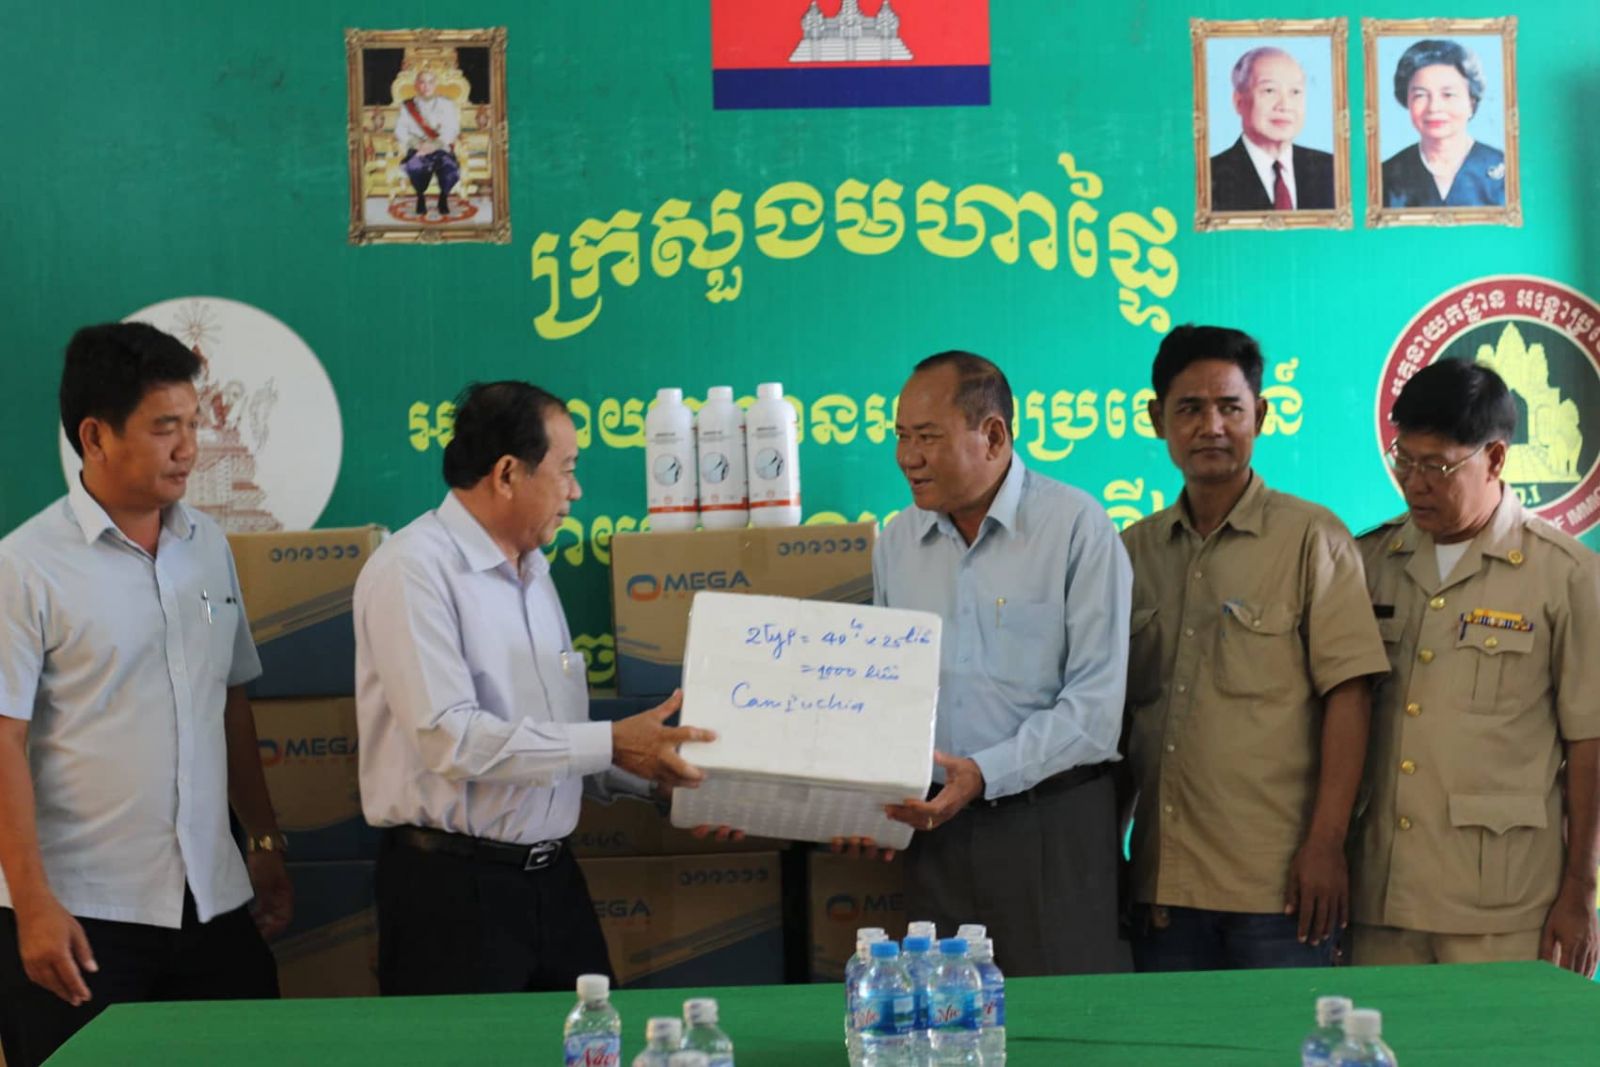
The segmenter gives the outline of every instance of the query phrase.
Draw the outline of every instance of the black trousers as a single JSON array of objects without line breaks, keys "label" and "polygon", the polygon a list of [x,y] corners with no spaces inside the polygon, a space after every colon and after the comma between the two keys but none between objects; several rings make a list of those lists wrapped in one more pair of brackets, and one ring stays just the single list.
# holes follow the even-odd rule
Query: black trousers
[{"label": "black trousers", "polygon": [[405,845],[392,831],[384,833],[375,872],[379,938],[379,986],[383,996],[571,990],[580,973],[612,974],[607,949],[582,870],[566,848],[550,867],[530,873],[510,864],[424,851]]},{"label": "black trousers", "polygon": [[22,967],[15,914],[10,908],[0,908],[0,1041],[3,1045],[6,1067],[36,1067],[109,1005],[128,1002],[276,998],[279,993],[275,962],[245,906],[199,923],[192,897],[186,890],[181,929],[169,929],[143,924],[79,918],[100,970],[84,974],[92,999],[76,1009],[27,977]]},{"label": "black trousers", "polygon": [[917,833],[905,854],[907,919],[936,921],[942,936],[953,936],[959,923],[984,923],[995,943],[996,961],[1008,977],[1129,971],[1132,965],[1127,942],[1120,940],[1117,886],[1120,854],[1111,775],[1104,775],[1071,788],[993,807],[981,798],[932,833]]}]

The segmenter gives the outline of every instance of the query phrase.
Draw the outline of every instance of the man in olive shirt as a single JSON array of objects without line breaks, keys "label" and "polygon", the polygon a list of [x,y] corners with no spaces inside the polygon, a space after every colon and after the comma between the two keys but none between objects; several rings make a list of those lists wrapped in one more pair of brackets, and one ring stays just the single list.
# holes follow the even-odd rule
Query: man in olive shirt
[{"label": "man in olive shirt", "polygon": [[1387,456],[1410,510],[1361,538],[1369,585],[1393,672],[1377,690],[1369,774],[1371,798],[1358,827],[1353,904],[1353,961],[1368,964],[1550,959],[1581,974],[1595,974],[1599,936],[1595,908],[1600,757],[1600,556],[1524,508],[1500,479],[1517,422],[1516,404],[1494,371],[1465,361],[1441,360],[1410,378],[1390,416],[1399,433]]},{"label": "man in olive shirt", "polygon": [[1388,670],[1355,545],[1344,526],[1328,510],[1266,487],[1250,464],[1266,410],[1260,391],[1263,362],[1257,343],[1239,330],[1183,325],[1164,338],[1154,363],[1150,415],[1185,483],[1179,502],[1128,529],[1123,536],[1135,572],[1125,731],[1124,799],[1137,795],[1132,844],[1133,949],[1136,968],[1147,971],[1326,965],[1347,915],[1346,835],[1362,772],[1369,717],[1369,676]]}]

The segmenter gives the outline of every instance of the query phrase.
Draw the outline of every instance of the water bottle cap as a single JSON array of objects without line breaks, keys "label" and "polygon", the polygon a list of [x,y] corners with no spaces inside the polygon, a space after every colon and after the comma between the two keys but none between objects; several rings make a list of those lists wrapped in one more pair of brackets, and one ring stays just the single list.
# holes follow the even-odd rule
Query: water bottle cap
[{"label": "water bottle cap", "polygon": [[862,927],[856,931],[857,940],[882,940],[886,939],[886,931],[880,927]]},{"label": "water bottle cap", "polygon": [[578,977],[576,981],[576,990],[580,999],[591,1002],[605,999],[609,996],[610,982],[609,976],[598,974],[585,974]]},{"label": "water bottle cap", "polygon": [[1363,1039],[1375,1039],[1381,1035],[1382,1016],[1380,1011],[1371,1009],[1352,1009],[1344,1018],[1344,1031],[1347,1037]]},{"label": "water bottle cap", "polygon": [[657,392],[657,403],[672,404],[681,404],[683,397],[683,390],[680,388],[660,388]]},{"label": "water bottle cap", "polygon": [[932,942],[927,936],[911,935],[904,938],[904,948],[907,953],[918,953],[930,951]]},{"label": "water bottle cap", "polygon": [[1353,1002],[1348,998],[1340,996],[1322,996],[1316,1000],[1316,1019],[1318,1028],[1339,1026],[1353,1007]]},{"label": "water bottle cap", "polygon": [[731,401],[733,398],[733,391],[731,386],[713,386],[708,389],[707,398],[710,401]]},{"label": "water bottle cap", "polygon": [[993,940],[986,937],[981,937],[969,942],[970,954],[976,960],[992,960],[993,954]]},{"label": "water bottle cap", "polygon": [[894,959],[900,955],[900,945],[893,941],[885,940],[886,941],[873,942],[870,947],[870,954],[872,959]]},{"label": "water bottle cap", "polygon": [[668,1041],[674,1044],[681,1040],[683,1029],[682,1021],[675,1017],[653,1017],[648,1019],[646,1027],[646,1040],[651,1043],[663,1041]]},{"label": "water bottle cap", "polygon": [[689,1025],[716,1025],[719,1015],[718,1004],[716,1000],[711,998],[693,998],[684,1002],[684,1016]]},{"label": "water bottle cap", "polygon": [[668,1067],[708,1067],[709,1061],[706,1053],[698,1050],[683,1050],[673,1053],[668,1060]]},{"label": "water bottle cap", "polygon": [[908,924],[907,931],[908,936],[925,936],[932,940],[937,936],[937,927],[933,921],[913,921]]},{"label": "water bottle cap", "polygon": [[983,924],[970,923],[959,925],[956,936],[972,942],[987,936],[987,927]]},{"label": "water bottle cap", "polygon": [[961,937],[941,939],[940,946],[940,955],[951,957],[965,957],[968,952],[968,941]]},{"label": "water bottle cap", "polygon": [[757,396],[761,399],[776,399],[784,397],[783,384],[776,382],[767,382],[758,384]]}]

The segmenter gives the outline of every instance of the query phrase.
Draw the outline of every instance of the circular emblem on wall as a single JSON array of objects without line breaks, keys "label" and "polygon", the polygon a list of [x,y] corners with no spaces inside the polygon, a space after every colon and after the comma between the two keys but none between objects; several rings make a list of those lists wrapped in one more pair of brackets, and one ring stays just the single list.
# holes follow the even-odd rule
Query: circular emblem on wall
[{"label": "circular emblem on wall", "polygon": [[[200,405],[199,454],[189,480],[184,502],[210,515],[229,533],[311,529],[322,514],[336,482],[342,458],[342,426],[338,402],[326,372],[307,344],[278,318],[248,304],[214,297],[180,297],[137,310],[123,321],[142,321],[170,333],[202,357],[203,366],[196,383]],[[62,433],[59,443],[66,478],[76,478],[82,464]]]},{"label": "circular emblem on wall", "polygon": [[1493,276],[1465,283],[1439,296],[1411,321],[1396,339],[1382,374],[1375,407],[1379,450],[1388,450],[1397,433],[1389,418],[1396,397],[1415,372],[1439,359],[1466,359],[1492,368],[1507,382],[1518,408],[1518,428],[1510,446],[1503,478],[1527,507],[1574,537],[1600,522],[1600,309],[1592,299],[1556,281],[1531,276]]}]

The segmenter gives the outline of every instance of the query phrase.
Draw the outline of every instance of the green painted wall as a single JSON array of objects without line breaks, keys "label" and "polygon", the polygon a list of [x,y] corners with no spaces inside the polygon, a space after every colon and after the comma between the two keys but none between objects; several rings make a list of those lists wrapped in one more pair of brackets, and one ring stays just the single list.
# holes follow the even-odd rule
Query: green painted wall
[{"label": "green painted wall", "polygon": [[[9,164],[0,221],[6,473],[0,481],[0,531],[14,526],[61,492],[53,407],[60,351],[73,328],[180,295],[223,295],[261,307],[293,327],[323,360],[340,398],[346,439],[341,474],[323,526],[375,521],[398,527],[442,496],[437,446],[418,451],[408,439],[410,406],[445,401],[467,380],[523,376],[590,406],[592,442],[583,460],[582,536],[643,512],[641,450],[608,446],[599,430],[604,402],[648,398],[659,385],[705,386],[780,378],[802,399],[892,397],[913,361],[940,348],[969,347],[1001,362],[1019,393],[1094,390],[1099,425],[1060,461],[1036,464],[1101,496],[1112,480],[1145,480],[1138,511],[1179,488],[1161,443],[1107,420],[1106,394],[1143,388],[1159,334],[1123,318],[1110,259],[1110,221],[1121,212],[1172,212],[1180,281],[1162,304],[1173,320],[1236,324],[1260,337],[1271,365],[1297,361],[1289,387],[1304,405],[1258,447],[1258,467],[1274,485],[1329,504],[1357,529],[1401,509],[1375,447],[1374,400],[1381,368],[1402,327],[1438,293],[1484,274],[1537,274],[1600,295],[1600,138],[1595,137],[1600,6],[1589,0],[1457,5],[1174,2],[1095,4],[1066,0],[992,0],[993,105],[982,109],[712,112],[707,4],[695,0],[550,2],[110,3],[10,4],[0,46],[9,91],[2,121]],[[512,243],[421,247],[353,247],[348,244],[344,27],[507,26]],[[1354,229],[1208,234],[1195,233],[1189,17],[1236,18],[1348,16]],[[1366,229],[1360,18],[1517,15],[1524,227]],[[910,228],[914,190],[927,180],[1043,194],[1060,214],[1059,265],[1005,264],[987,247],[964,259],[933,255],[910,233],[881,257],[844,252],[833,228],[833,192],[847,179],[900,182]],[[565,340],[542,339],[533,321],[549,307],[548,285],[530,276],[534,241],[623,209],[643,213],[641,275],[630,288],[604,280],[603,309],[589,328]],[[742,291],[735,301],[708,302],[702,271],[659,278],[650,263],[650,216],[667,197],[688,199],[701,219],[723,189],[743,195]],[[807,512],[886,515],[908,500],[887,442],[872,442],[863,415],[853,441],[820,443],[809,424],[803,464]],[[821,244],[801,258],[775,259],[756,247],[754,205],[764,190],[791,179],[815,185],[827,202]],[[556,570],[578,632],[608,630],[606,567],[568,532]],[[1068,260],[1067,215],[1074,198],[1057,157],[1065,151],[1102,179],[1094,273],[1081,278]],[[1024,418],[1023,453],[1067,445]]]}]

